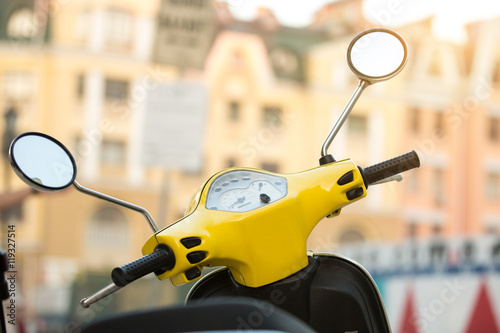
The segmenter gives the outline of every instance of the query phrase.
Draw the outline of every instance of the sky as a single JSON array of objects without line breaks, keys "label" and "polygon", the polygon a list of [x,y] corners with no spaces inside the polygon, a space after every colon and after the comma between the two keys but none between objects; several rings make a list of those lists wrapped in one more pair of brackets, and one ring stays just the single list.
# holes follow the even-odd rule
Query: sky
[{"label": "sky", "polygon": [[[365,0],[365,14],[367,18],[386,26],[395,26],[421,19],[433,14],[436,18],[435,23],[435,31],[440,37],[458,42],[462,42],[466,36],[463,30],[463,24],[472,21],[500,17],[500,0]],[[233,15],[241,19],[248,20],[254,16],[258,7],[266,7],[272,9],[278,20],[285,25],[299,27],[310,23],[315,12],[324,4],[331,1],[329,0],[226,0]]]}]

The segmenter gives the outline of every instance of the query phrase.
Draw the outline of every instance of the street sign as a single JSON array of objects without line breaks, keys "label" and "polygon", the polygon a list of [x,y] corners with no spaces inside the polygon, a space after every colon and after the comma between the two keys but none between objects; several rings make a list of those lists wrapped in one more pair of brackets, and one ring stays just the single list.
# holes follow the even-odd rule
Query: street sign
[{"label": "street sign", "polygon": [[153,53],[153,62],[168,64],[184,68],[203,68],[206,56],[212,44],[215,34],[215,11],[211,0],[162,0],[157,19],[157,23],[156,34]]}]

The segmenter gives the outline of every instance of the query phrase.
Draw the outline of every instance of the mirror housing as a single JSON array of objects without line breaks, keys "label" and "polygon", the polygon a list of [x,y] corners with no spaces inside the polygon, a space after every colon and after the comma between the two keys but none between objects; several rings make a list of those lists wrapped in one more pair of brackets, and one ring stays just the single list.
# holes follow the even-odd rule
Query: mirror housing
[{"label": "mirror housing", "polygon": [[373,28],[362,32],[356,36],[354,38],[349,45],[347,52],[347,61],[350,68],[357,77],[361,80],[366,81],[372,84],[390,79],[396,75],[403,69],[407,62],[408,56],[408,48],[406,42],[400,35],[393,31],[385,28]]},{"label": "mirror housing", "polygon": [[59,141],[45,134],[36,132],[28,132],[20,135],[13,140],[9,149],[9,157],[11,165],[15,173],[27,184],[34,189],[45,192],[57,192],[65,189],[74,183],[77,169],[75,160],[67,148]]}]

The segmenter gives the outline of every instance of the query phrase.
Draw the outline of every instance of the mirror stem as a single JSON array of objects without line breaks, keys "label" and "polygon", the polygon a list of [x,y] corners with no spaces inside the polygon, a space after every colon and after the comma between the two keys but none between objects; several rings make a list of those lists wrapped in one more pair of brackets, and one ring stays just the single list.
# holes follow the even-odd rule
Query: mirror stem
[{"label": "mirror stem", "polygon": [[321,156],[323,157],[328,154],[328,150],[333,140],[337,134],[352,110],[355,104],[366,87],[370,85],[369,81],[360,80],[359,84],[355,91],[348,102],[334,126],[328,135],[323,144],[321,150]]},{"label": "mirror stem", "polygon": [[72,183],[74,187],[81,192],[86,194],[118,205],[123,207],[128,208],[140,213],[145,217],[154,233],[158,232],[159,230],[150,213],[144,208],[130,203],[113,197],[90,189],[82,186],[76,180]]}]

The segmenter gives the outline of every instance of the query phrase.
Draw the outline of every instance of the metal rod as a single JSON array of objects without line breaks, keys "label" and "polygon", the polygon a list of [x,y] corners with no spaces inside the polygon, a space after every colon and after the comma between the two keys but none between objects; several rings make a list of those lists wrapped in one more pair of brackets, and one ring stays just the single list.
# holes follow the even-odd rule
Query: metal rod
[{"label": "metal rod", "polygon": [[376,182],[370,184],[370,185],[374,185],[381,184],[393,181],[399,182],[403,180],[403,178],[402,174],[398,174],[394,175]]},{"label": "metal rod", "polygon": [[113,283],[112,283],[98,291],[92,295],[86,298],[84,298],[80,301],[80,305],[84,308],[88,308],[93,304],[100,300],[121,289],[122,288],[117,286]]},{"label": "metal rod", "polygon": [[333,140],[346,120],[358,99],[361,94],[366,87],[370,85],[370,82],[364,80],[360,80],[358,86],[348,102],[344,108],[340,116],[332,129],[325,140],[322,146],[321,151],[321,155],[322,157],[328,154],[327,152]]},{"label": "metal rod", "polygon": [[140,213],[145,217],[147,221],[154,233],[158,232],[158,228],[154,220],[149,212],[144,208],[130,203],[96,191],[90,189],[82,186],[75,180],[72,185],[78,190],[86,194],[118,205],[123,207],[128,208]]}]

